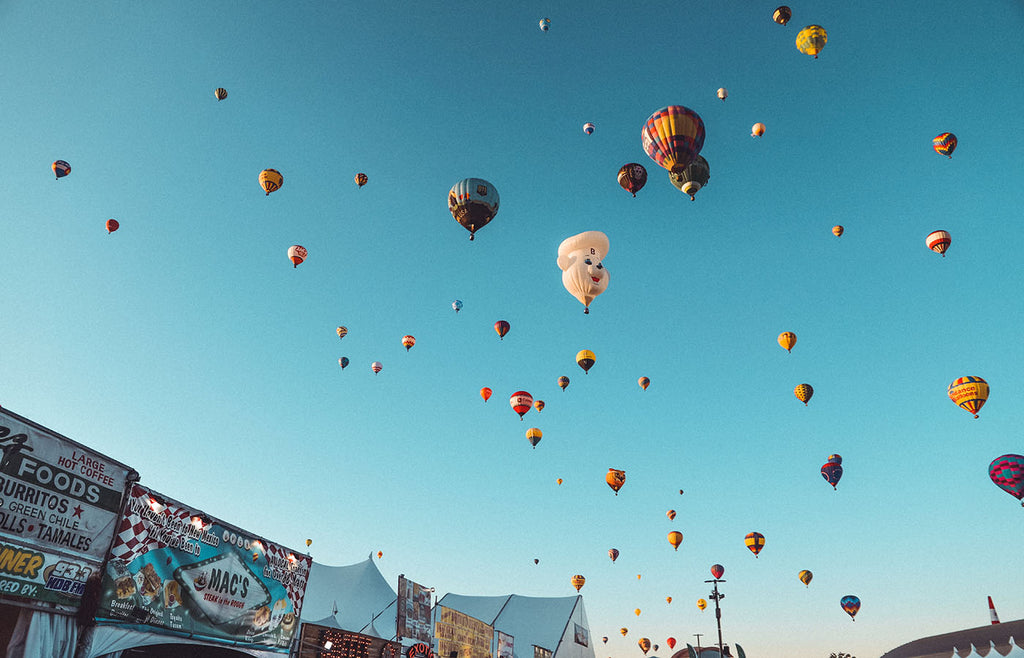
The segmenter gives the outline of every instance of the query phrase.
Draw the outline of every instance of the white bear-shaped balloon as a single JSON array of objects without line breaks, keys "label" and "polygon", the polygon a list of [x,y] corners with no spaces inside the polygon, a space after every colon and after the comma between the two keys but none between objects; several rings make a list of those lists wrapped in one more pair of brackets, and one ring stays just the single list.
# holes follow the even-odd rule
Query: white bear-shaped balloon
[{"label": "white bear-shaped balloon", "polygon": [[557,264],[562,271],[562,281],[565,288],[585,306],[585,313],[589,313],[589,304],[607,289],[609,281],[609,274],[602,264],[603,257],[607,255],[609,248],[609,238],[601,231],[586,231],[565,239],[559,246]]}]

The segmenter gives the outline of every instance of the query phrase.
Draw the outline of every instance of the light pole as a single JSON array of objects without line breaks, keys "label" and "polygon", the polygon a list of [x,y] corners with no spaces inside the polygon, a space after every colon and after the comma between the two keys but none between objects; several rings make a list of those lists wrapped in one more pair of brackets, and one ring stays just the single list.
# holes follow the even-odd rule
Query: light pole
[{"label": "light pole", "polygon": [[700,637],[704,634],[698,633],[694,634],[694,635],[697,639],[697,644],[698,658],[699,658],[699,654],[701,649],[700,644]]},{"label": "light pole", "polygon": [[713,583],[713,590],[709,597],[715,602],[717,627],[718,633],[718,645],[720,657],[724,656],[721,622],[721,612],[719,602],[726,596],[718,591],[718,583],[724,583],[724,580],[717,578],[704,581],[707,583]]}]

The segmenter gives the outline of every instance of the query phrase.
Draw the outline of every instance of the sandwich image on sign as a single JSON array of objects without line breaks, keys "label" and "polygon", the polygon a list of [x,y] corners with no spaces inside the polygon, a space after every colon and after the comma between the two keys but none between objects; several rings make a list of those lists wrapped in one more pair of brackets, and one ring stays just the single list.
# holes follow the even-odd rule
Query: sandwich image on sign
[{"label": "sandwich image on sign", "polygon": [[589,304],[607,289],[609,281],[609,274],[602,261],[609,251],[609,238],[601,231],[585,231],[564,240],[558,247],[557,265],[562,271],[562,282],[567,291],[585,306],[585,314],[589,314]]}]

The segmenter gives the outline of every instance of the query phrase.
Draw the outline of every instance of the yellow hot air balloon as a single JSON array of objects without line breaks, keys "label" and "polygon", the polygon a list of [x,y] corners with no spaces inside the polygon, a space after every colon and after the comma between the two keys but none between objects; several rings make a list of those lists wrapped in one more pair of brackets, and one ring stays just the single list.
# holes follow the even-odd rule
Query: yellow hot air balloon
[{"label": "yellow hot air balloon", "polygon": [[545,405],[544,401],[542,400],[536,400],[534,403],[534,407],[538,412],[538,413],[542,411],[544,409]]},{"label": "yellow hot air balloon", "polygon": [[668,604],[671,604],[673,599],[671,598],[673,597],[669,596],[665,598]]},{"label": "yellow hot air balloon", "polygon": [[671,520],[674,520],[676,516],[676,511],[673,509],[671,509],[666,512],[667,517]]},{"label": "yellow hot air balloon", "polygon": [[637,579],[640,580],[641,578],[641,574],[637,574]]},{"label": "yellow hot air balloon", "polygon": [[702,611],[707,607],[707,603],[706,600],[702,599],[698,599],[697,603],[697,607]]},{"label": "yellow hot air balloon", "polygon": [[813,387],[809,384],[804,383],[796,386],[794,390],[794,395],[807,406],[809,400],[813,394]]},{"label": "yellow hot air balloon", "polygon": [[587,374],[596,361],[596,357],[592,351],[583,349],[579,351],[576,356],[576,362],[585,372]]},{"label": "yellow hot air balloon", "polygon": [[837,237],[840,237],[844,232],[844,227],[841,225],[835,225],[832,229],[833,234]]},{"label": "yellow hot air balloon", "polygon": [[681,532],[677,531],[673,531],[668,534],[668,541],[674,548],[677,552],[679,546],[683,540],[683,536]]},{"label": "yellow hot air balloon", "polygon": [[801,570],[798,575],[798,579],[808,587],[812,579],[813,575],[811,571],[807,570]]},{"label": "yellow hot air balloon", "polygon": [[639,385],[645,392],[650,384],[650,379],[647,377],[641,377],[637,380]]},{"label": "yellow hot air balloon", "polygon": [[651,648],[651,642],[648,638],[644,637],[639,640],[638,644],[642,651],[645,656]]},{"label": "yellow hot air balloon", "polygon": [[956,404],[978,418],[978,413],[989,397],[990,387],[983,378],[976,376],[965,376],[954,380],[948,387],[948,397]]},{"label": "yellow hot air balloon", "polygon": [[808,25],[799,32],[796,38],[796,46],[800,52],[818,58],[818,54],[824,47],[827,41],[827,33],[825,29],[818,25]]},{"label": "yellow hot air balloon", "polygon": [[382,551],[378,551],[377,554],[378,559],[382,558],[383,554],[383,552]]},{"label": "yellow hot air balloon", "polygon": [[787,352],[791,352],[792,347],[796,344],[797,340],[795,333],[787,331],[780,333],[777,340],[780,346],[787,350]]},{"label": "yellow hot air balloon", "polygon": [[577,574],[571,577],[571,583],[575,588],[579,592],[582,587],[585,583],[585,577],[579,574]]},{"label": "yellow hot air balloon", "polygon": [[625,480],[625,475],[624,471],[610,468],[606,476],[606,483],[614,490],[616,497],[618,492],[624,484]]},{"label": "yellow hot air balloon", "polygon": [[625,637],[626,636],[628,632],[628,628],[622,627],[624,628],[620,628],[620,632],[623,637]]},{"label": "yellow hot air balloon", "polygon": [[641,612],[641,609],[638,608],[634,610],[634,612],[636,616],[640,616]]},{"label": "yellow hot air balloon", "polygon": [[556,481],[558,485],[561,485],[563,483],[563,479],[562,478],[558,478]]},{"label": "yellow hot air balloon", "polygon": [[311,546],[312,540],[313,539],[306,539],[305,542],[307,547]]},{"label": "yellow hot air balloon", "polygon": [[537,443],[539,443],[543,436],[542,431],[538,428],[529,428],[526,433],[526,437],[535,450]]},{"label": "yellow hot air balloon", "polygon": [[265,191],[267,196],[281,187],[283,183],[283,176],[276,169],[265,169],[260,173],[259,178],[260,185]]}]

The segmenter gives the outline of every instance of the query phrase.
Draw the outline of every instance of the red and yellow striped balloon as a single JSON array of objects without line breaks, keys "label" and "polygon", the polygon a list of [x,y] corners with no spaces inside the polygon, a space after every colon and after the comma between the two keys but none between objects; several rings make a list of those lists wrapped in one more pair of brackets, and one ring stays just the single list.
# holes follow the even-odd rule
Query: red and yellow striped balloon
[{"label": "red and yellow striped balloon", "polygon": [[763,547],[765,543],[765,538],[761,533],[755,532],[748,533],[745,538],[745,544],[749,550],[754,553],[755,557],[756,558]]},{"label": "red and yellow striped balloon", "polygon": [[946,132],[936,136],[933,140],[933,147],[936,152],[951,159],[952,154],[957,146],[957,137],[952,133]]},{"label": "red and yellow striped balloon", "polygon": [[702,149],[705,138],[705,128],[701,117],[695,112],[681,105],[673,105],[660,109],[651,115],[642,128],[641,138],[644,151],[658,164],[670,172],[681,173],[696,157]]},{"label": "red and yellow striped balloon", "polygon": [[978,413],[987,400],[990,390],[989,386],[983,378],[975,376],[964,376],[953,381],[948,388],[948,397],[956,404],[978,418]]}]

